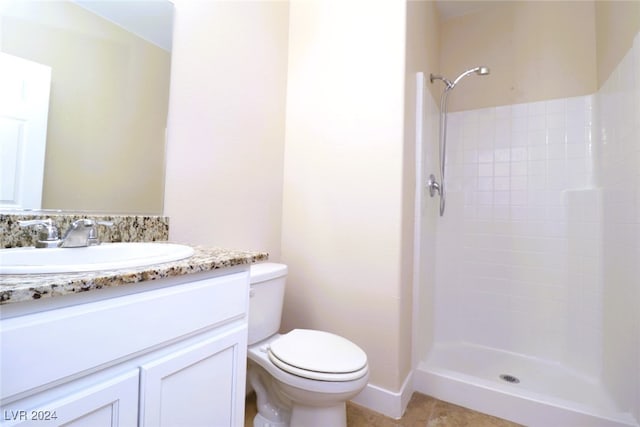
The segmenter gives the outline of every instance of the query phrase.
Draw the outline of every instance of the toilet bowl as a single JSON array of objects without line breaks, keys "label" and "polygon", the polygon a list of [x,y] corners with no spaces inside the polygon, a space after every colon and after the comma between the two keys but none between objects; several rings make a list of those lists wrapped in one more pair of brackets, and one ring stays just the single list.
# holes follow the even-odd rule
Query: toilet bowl
[{"label": "toilet bowl", "polygon": [[257,396],[258,413],[254,419],[254,427],[314,427],[319,426],[346,427],[346,401],[357,395],[367,384],[369,375],[366,354],[357,345],[342,337],[328,332],[304,329],[295,329],[285,334],[277,334],[280,323],[287,268],[284,264],[264,263],[251,266],[251,292],[249,316],[248,379]]}]

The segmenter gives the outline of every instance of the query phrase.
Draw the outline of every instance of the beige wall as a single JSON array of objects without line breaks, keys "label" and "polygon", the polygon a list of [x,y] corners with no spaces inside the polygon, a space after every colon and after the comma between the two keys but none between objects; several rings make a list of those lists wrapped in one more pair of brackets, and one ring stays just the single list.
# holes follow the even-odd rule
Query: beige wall
[{"label": "beige wall", "polygon": [[[424,21],[436,19],[432,3],[411,3],[406,17],[403,4],[380,3],[363,14],[362,2],[292,2],[289,21],[286,3],[198,3],[177,1],[170,112],[165,213],[171,217],[171,239],[205,244],[270,250],[272,260],[282,259],[290,268],[282,330],[298,327],[318,328],[342,334],[364,347],[371,359],[372,383],[397,391],[411,368],[411,285],[413,230],[413,136],[403,138],[403,127],[411,130],[416,121],[404,122],[404,92],[409,93],[408,108],[415,106],[414,83],[405,87],[405,76],[425,67],[424,44],[435,27],[425,31]],[[285,94],[288,98],[286,120],[286,162],[282,160]],[[405,37],[410,40],[405,71]],[[280,224],[282,219],[282,254],[280,258]],[[353,22],[358,22],[359,32],[353,33]],[[227,40],[221,45],[211,40]],[[288,71],[286,49],[289,45]]]},{"label": "beige wall", "polygon": [[[428,80],[430,73],[436,74],[440,74],[440,42],[441,44],[440,31],[441,26],[439,14],[435,1],[408,0],[407,5],[407,79],[413,81],[410,76],[416,72],[420,71],[424,73]],[[439,100],[442,88],[437,85],[428,84],[426,87],[430,92],[434,100]],[[414,97],[413,92],[407,94]]]},{"label": "beige wall", "polygon": [[24,1],[11,3],[1,12],[1,51],[52,66],[52,78],[42,208],[142,213],[161,213],[163,196],[164,150],[169,86],[170,54],[69,2],[41,2]]},{"label": "beige wall", "polygon": [[593,1],[517,1],[513,2],[496,2],[488,9],[441,22],[441,37],[440,64],[444,75],[452,80],[465,70],[480,65],[491,67],[491,75],[482,77],[470,76],[461,82],[449,97],[449,110],[454,111],[520,103],[590,94],[597,91],[595,39],[595,6]]},{"label": "beige wall", "polygon": [[370,382],[386,389],[399,390],[406,370],[406,338],[401,334],[406,321],[402,312],[406,296],[402,285],[403,227],[403,117],[404,98],[405,6],[403,2],[374,2],[331,0],[303,1],[294,0],[290,4],[289,37],[289,54],[283,208],[282,259],[290,266],[283,324],[285,330],[297,327],[317,328],[340,334],[360,345],[367,352],[371,369]]},{"label": "beige wall", "polygon": [[634,37],[640,30],[640,1],[595,1],[596,13],[597,47],[597,65],[598,87],[602,86],[612,72],[632,46]]},{"label": "beige wall", "polygon": [[280,227],[281,221],[285,99],[287,75],[287,34],[288,4],[284,2],[196,2],[188,0],[176,0],[167,150],[165,212],[171,219],[170,240],[244,249],[268,250],[272,261],[280,259]]}]

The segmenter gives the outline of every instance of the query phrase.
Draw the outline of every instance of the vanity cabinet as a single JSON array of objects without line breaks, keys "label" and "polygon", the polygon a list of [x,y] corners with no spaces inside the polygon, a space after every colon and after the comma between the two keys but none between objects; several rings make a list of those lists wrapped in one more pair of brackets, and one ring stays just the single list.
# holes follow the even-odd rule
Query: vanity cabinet
[{"label": "vanity cabinet", "polygon": [[3,313],[0,322],[0,425],[141,426],[237,426],[243,424],[247,336],[247,318],[249,279],[248,266],[233,268],[227,275],[220,272],[190,275],[124,286],[126,291],[105,290],[92,292],[100,301],[84,295],[82,300],[70,300],[72,305],[49,307],[45,303],[36,311],[24,313]]}]

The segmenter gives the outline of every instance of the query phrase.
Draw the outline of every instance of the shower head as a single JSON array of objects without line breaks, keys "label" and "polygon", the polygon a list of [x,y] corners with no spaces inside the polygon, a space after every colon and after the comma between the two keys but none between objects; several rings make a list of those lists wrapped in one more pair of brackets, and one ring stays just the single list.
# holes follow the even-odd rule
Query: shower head
[{"label": "shower head", "polygon": [[453,82],[443,76],[439,75],[430,74],[430,82],[432,83],[436,80],[442,80],[446,86],[445,91],[447,91],[454,88],[455,86],[460,80],[469,75],[475,73],[480,76],[482,76],[490,74],[490,69],[485,66],[479,66],[468,70],[464,72],[456,78]]},{"label": "shower head", "polygon": [[464,72],[453,81],[453,83],[448,87],[452,89],[457,83],[465,77],[473,73],[475,73],[478,75],[482,76],[490,74],[490,70],[488,67],[484,66],[480,66],[468,70]]}]

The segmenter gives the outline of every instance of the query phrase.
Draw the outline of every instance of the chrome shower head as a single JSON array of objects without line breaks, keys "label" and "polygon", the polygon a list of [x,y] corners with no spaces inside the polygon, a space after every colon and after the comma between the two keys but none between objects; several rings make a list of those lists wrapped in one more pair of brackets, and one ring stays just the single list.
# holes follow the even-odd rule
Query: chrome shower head
[{"label": "chrome shower head", "polygon": [[450,87],[451,88],[455,87],[455,86],[460,80],[469,75],[473,73],[475,73],[478,75],[482,76],[490,74],[490,70],[488,67],[484,66],[480,66],[468,70],[464,72],[454,80]]},{"label": "chrome shower head", "polygon": [[456,78],[453,82],[440,75],[430,74],[430,81],[432,84],[436,80],[442,80],[446,86],[445,91],[453,89],[458,82],[462,79],[468,75],[475,73],[480,76],[482,76],[490,74],[490,69],[485,66],[479,66],[468,70],[464,72]]}]

